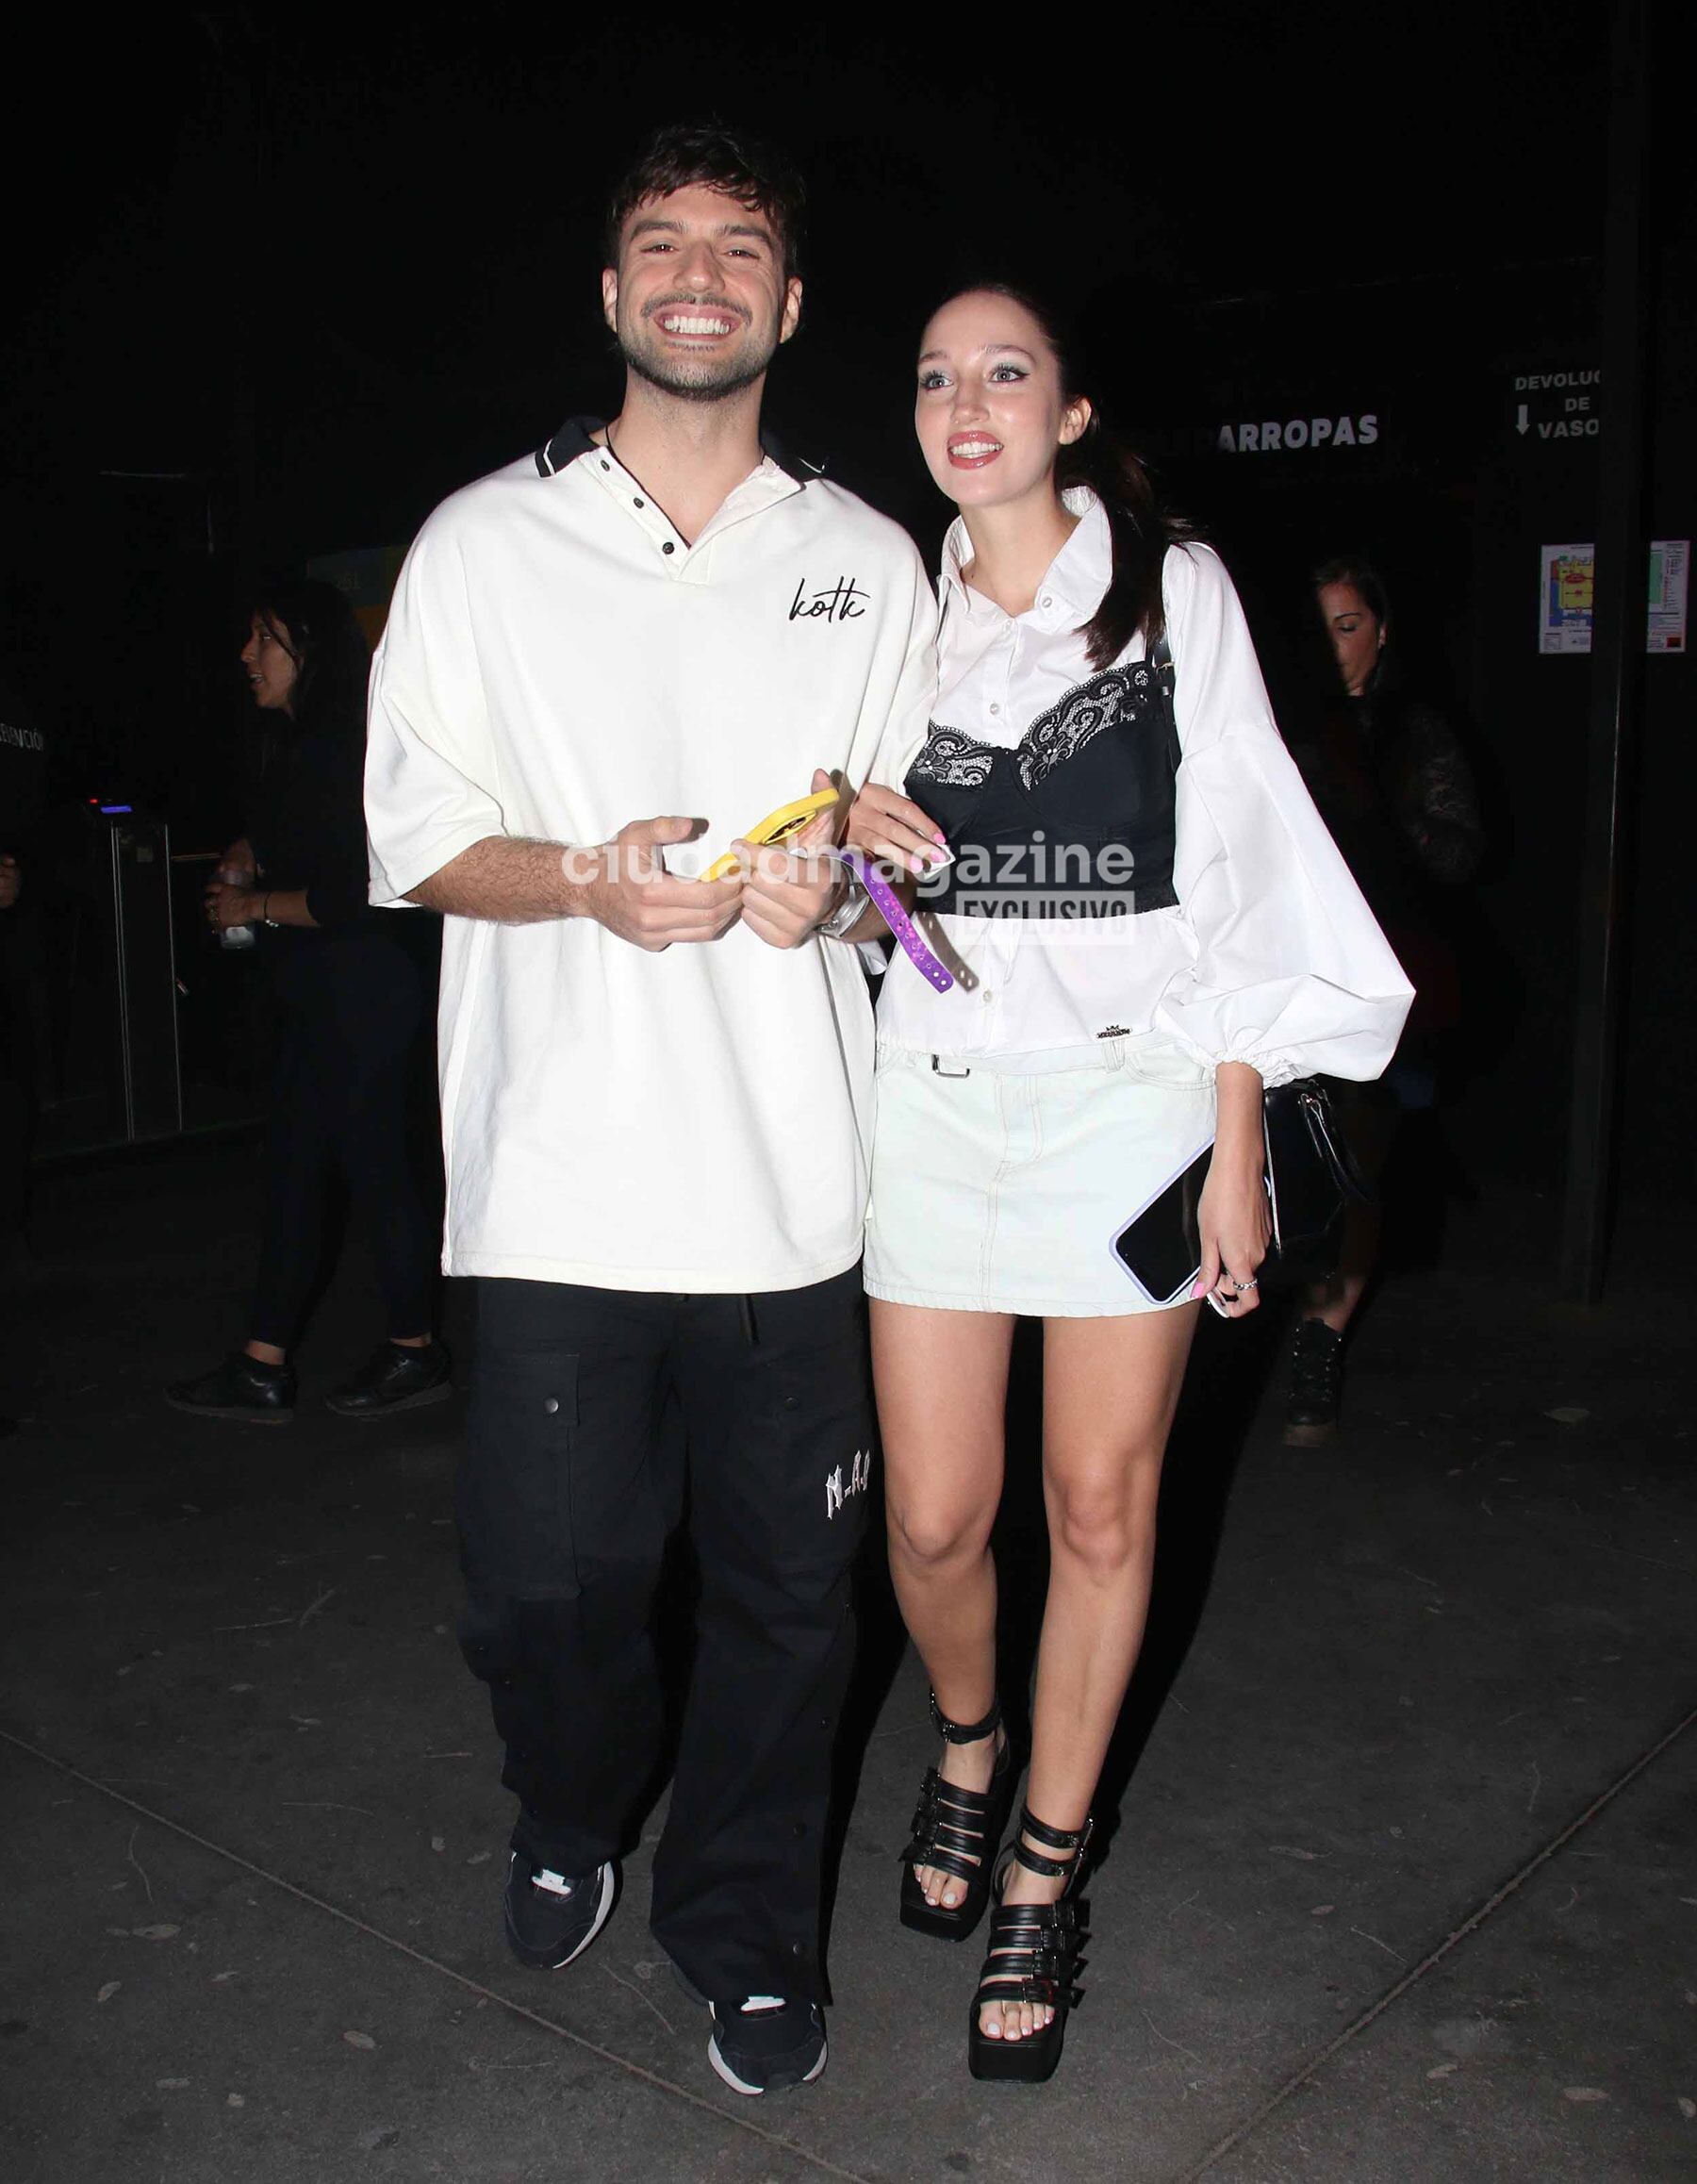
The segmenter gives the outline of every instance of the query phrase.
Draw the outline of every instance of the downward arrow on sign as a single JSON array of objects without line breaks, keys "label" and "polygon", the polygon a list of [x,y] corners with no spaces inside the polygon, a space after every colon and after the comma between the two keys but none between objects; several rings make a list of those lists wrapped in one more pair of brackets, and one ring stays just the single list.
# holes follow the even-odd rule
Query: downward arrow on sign
[{"label": "downward arrow on sign", "polygon": [[1516,431],[1524,436],[1528,430],[1528,408],[1526,405],[1519,405],[1517,412]]}]

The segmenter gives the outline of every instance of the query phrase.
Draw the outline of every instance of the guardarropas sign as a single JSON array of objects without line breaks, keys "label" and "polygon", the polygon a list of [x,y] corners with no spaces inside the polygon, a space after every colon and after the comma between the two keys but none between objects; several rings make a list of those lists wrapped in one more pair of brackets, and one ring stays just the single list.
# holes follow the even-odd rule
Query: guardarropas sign
[{"label": "guardarropas sign", "polygon": [[1369,447],[1378,442],[1379,422],[1376,412],[1360,414],[1321,415],[1220,424],[1215,444],[1221,454],[1268,454],[1333,448]]}]

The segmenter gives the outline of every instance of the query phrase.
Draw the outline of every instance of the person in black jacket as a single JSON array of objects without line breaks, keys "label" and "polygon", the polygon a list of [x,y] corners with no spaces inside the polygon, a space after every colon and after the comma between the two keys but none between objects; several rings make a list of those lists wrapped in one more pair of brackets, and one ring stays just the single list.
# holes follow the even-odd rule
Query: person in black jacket
[{"label": "person in black jacket", "polygon": [[254,613],[240,657],[262,719],[248,834],[231,847],[205,899],[214,931],[254,925],[273,983],[281,1034],[267,1151],[268,1203],[246,1343],[207,1374],[166,1390],[174,1407],[222,1418],[272,1424],[292,1418],[296,1386],[289,1356],[319,1273],[329,1190],[339,1173],[371,1235],[390,1332],[369,1364],[327,1400],[339,1414],[366,1419],[448,1398],[448,1355],[432,1332],[436,1233],[414,1159],[410,1097],[431,984],[419,929],[437,922],[370,908],[363,793],[368,646],[350,605],[335,586],[302,579],[274,585]]},{"label": "person in black jacket", "polygon": [[[1388,592],[1375,567],[1359,554],[1326,560],[1312,574],[1314,597],[1337,669],[1327,698],[1292,736],[1292,747],[1317,806],[1417,992],[1394,1056],[1376,1084],[1332,1085],[1358,1166],[1376,1183],[1403,1116],[1436,1105],[1441,1044],[1460,1018],[1459,978],[1444,894],[1472,879],[1483,852],[1483,837],[1474,777],[1460,742],[1442,711],[1407,692],[1398,670]],[[1356,1202],[1348,1210],[1339,1263],[1331,1277],[1303,1293],[1294,1338],[1284,1436],[1287,1446],[1321,1446],[1338,1431],[1345,1333],[1370,1282],[1380,1238],[1377,1204]]]}]

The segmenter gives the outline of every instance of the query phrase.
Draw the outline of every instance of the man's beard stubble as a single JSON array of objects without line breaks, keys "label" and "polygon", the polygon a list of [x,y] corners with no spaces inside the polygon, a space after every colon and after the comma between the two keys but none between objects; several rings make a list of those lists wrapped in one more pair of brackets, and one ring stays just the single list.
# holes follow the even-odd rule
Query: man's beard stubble
[{"label": "man's beard stubble", "polygon": [[[759,353],[747,353],[730,363],[721,375],[697,378],[684,377],[679,369],[647,353],[634,340],[622,333],[618,336],[618,347],[628,369],[651,386],[679,400],[704,404],[726,400],[759,381],[767,369],[778,346],[775,338]],[[712,359],[701,359],[711,373]]]}]

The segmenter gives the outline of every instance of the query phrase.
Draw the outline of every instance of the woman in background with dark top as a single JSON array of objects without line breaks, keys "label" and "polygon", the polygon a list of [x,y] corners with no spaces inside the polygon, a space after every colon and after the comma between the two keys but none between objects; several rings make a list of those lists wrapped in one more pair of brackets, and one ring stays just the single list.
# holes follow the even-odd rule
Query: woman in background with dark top
[{"label": "woman in background with dark top", "polygon": [[255,926],[279,1006],[279,1051],[267,1150],[268,1202],[246,1344],[205,1376],[166,1391],[173,1406],[221,1418],[272,1424],[292,1418],[296,1379],[288,1358],[319,1273],[327,1197],[339,1172],[372,1242],[390,1335],[357,1375],[327,1398],[335,1412],[364,1419],[443,1399],[451,1393],[447,1351],[431,1333],[436,1231],[414,1166],[409,1113],[419,1038],[427,1021],[429,976],[419,943],[435,938],[434,921],[370,908],[363,789],[368,646],[349,604],[333,585],[305,579],[273,585],[255,612],[240,656],[262,719],[249,833],[227,852],[221,875],[206,888],[206,918],[215,931]]},{"label": "woman in background with dark top", "polygon": [[[1321,814],[1415,987],[1415,1000],[1393,1059],[1376,1083],[1332,1084],[1353,1153],[1368,1181],[1377,1183],[1403,1116],[1435,1107],[1442,1040],[1460,1018],[1459,980],[1441,891],[1469,881],[1478,867],[1483,844],[1474,778],[1460,743],[1441,712],[1403,691],[1385,586],[1368,560],[1353,554],[1326,561],[1311,581],[1342,688],[1291,737],[1293,751]],[[1344,1336],[1370,1281],[1380,1239],[1378,1204],[1351,1202],[1336,1272],[1303,1294],[1294,1339],[1284,1440],[1292,1446],[1323,1446],[1339,1429]]]}]

